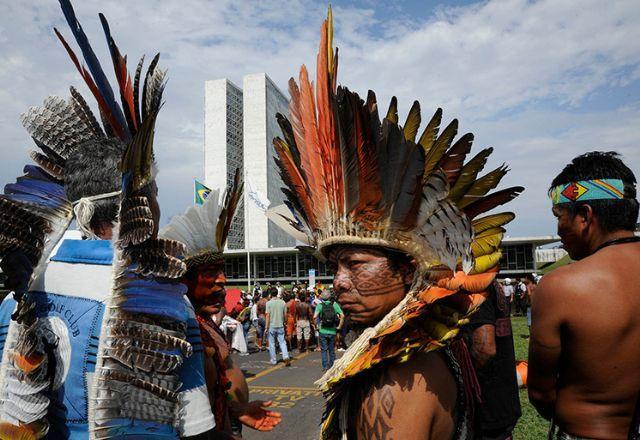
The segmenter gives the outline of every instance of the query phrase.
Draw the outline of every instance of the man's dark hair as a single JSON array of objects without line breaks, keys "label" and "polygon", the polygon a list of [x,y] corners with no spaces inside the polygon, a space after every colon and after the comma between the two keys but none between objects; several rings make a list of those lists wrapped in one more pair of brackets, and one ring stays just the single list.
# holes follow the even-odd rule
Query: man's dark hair
[{"label": "man's dark hair", "polygon": [[[64,186],[68,198],[72,203],[82,198],[121,190],[121,175],[118,166],[126,145],[118,140],[105,138],[100,140],[91,140],[80,146],[65,162],[65,175]],[[120,202],[119,197],[115,196],[109,198],[94,201],[95,210],[90,223],[91,228],[95,229],[106,224],[110,225],[116,221]]]},{"label": "man's dark hair", "polygon": [[298,297],[301,302],[307,301],[306,300],[306,294],[302,291],[298,293]]},{"label": "man's dark hair", "polygon": [[581,180],[606,179],[621,179],[624,184],[624,199],[616,200],[590,200],[560,205],[569,209],[572,215],[579,213],[585,205],[591,206],[601,228],[606,232],[612,232],[620,230],[635,230],[639,209],[638,201],[636,199],[636,179],[633,173],[622,161],[617,152],[604,152],[596,151],[581,155],[573,159],[552,182],[551,188]]},{"label": "man's dark hair", "polygon": [[274,287],[270,287],[272,288],[269,288],[269,295],[272,297],[276,297],[278,293],[278,289]]}]

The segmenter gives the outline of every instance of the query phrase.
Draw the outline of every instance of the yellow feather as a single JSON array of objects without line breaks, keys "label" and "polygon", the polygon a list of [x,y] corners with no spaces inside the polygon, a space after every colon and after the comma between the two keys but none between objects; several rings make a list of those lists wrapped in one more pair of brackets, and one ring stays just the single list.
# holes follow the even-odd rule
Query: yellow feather
[{"label": "yellow feather", "polygon": [[425,178],[430,175],[433,170],[439,162],[445,152],[450,146],[457,133],[458,126],[458,122],[455,118],[444,130],[440,136],[436,140],[432,147],[426,153],[424,174]]},{"label": "yellow feather", "polygon": [[429,152],[433,146],[434,143],[437,137],[442,116],[442,109],[438,108],[427,125],[418,143],[424,148],[425,152]]},{"label": "yellow feather", "polygon": [[500,233],[504,234],[506,231],[504,228],[500,227],[494,227],[475,234],[475,239],[482,238],[488,236],[489,236]]},{"label": "yellow feather", "polygon": [[510,222],[515,218],[515,214],[508,212],[493,214],[480,218],[474,219],[472,223],[476,235],[481,233],[486,230],[494,227],[498,227],[503,226]]},{"label": "yellow feather", "polygon": [[499,249],[493,253],[476,258],[474,262],[474,266],[470,274],[474,274],[483,273],[495,267],[499,263],[502,253]]},{"label": "yellow feather", "polygon": [[390,103],[386,117],[388,120],[396,124],[398,123],[397,101],[397,97],[393,96]]},{"label": "yellow feather", "polygon": [[478,174],[484,167],[487,159],[494,149],[488,148],[483,150],[479,153],[463,166],[459,176],[449,193],[449,199],[456,202],[461,199],[474,184]]},{"label": "yellow feather", "polygon": [[404,132],[405,139],[406,139],[412,142],[415,142],[416,135],[421,121],[420,106],[418,101],[414,101],[414,102],[410,110],[403,128]]},{"label": "yellow feather", "polygon": [[471,250],[474,257],[476,258],[493,253],[499,248],[504,234],[503,232],[499,232],[494,234],[488,235],[481,237],[476,237],[476,238],[471,245]]},{"label": "yellow feather", "polygon": [[459,208],[463,208],[468,205],[486,195],[491,190],[498,186],[501,180],[508,171],[507,167],[503,165],[487,174],[474,182],[466,191],[464,195],[457,203]]}]

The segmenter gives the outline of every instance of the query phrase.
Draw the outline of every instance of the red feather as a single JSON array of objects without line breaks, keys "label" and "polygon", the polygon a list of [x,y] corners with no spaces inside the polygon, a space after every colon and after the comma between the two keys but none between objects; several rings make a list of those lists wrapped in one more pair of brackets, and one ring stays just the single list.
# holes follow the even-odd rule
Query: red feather
[{"label": "red feather", "polygon": [[301,162],[309,181],[310,195],[313,201],[313,205],[317,212],[327,212],[327,195],[333,190],[329,186],[333,183],[327,179],[322,178],[323,174],[327,176],[327,171],[324,167],[319,144],[315,102],[313,91],[313,85],[309,82],[307,68],[303,65],[300,72],[300,89],[299,112],[304,130],[304,140],[298,147],[305,147],[300,149]]},{"label": "red feather", "polygon": [[298,200],[303,208],[306,219],[312,227],[317,227],[317,220],[315,214],[309,195],[307,185],[299,170],[291,153],[290,148],[283,140],[278,137],[274,139],[273,144],[277,154],[280,159],[279,165],[284,175],[285,182],[289,188],[295,191]]},{"label": "red feather", "polygon": [[344,196],[342,176],[340,151],[333,108],[331,71],[329,72],[327,22],[325,19],[322,26],[321,38],[317,60],[316,94],[318,138],[318,149],[328,185],[328,196],[334,213],[340,216],[344,213]]},{"label": "red feather", "polygon": [[94,96],[102,113],[107,120],[110,126],[112,127],[119,139],[123,140],[127,139],[122,126],[118,123],[97,87],[90,74],[83,66],[81,66],[77,57],[64,38],[55,27],[54,31],[66,50],[77,69]]}]

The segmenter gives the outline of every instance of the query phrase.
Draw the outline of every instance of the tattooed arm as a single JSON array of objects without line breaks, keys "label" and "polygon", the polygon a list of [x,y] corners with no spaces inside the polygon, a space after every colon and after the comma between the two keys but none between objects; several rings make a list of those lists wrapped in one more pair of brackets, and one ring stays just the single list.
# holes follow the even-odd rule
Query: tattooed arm
[{"label": "tattooed arm", "polygon": [[361,405],[355,410],[356,418],[355,423],[356,439],[385,440],[417,438],[426,439],[437,439],[450,438],[454,431],[454,411],[456,402],[457,390],[455,381],[444,361],[438,353],[419,354],[406,363],[387,366],[374,380],[369,387],[362,387],[360,397]]},{"label": "tattooed arm", "polygon": [[495,332],[495,326],[491,324],[486,324],[478,327],[473,330],[472,337],[471,353],[475,366],[481,368],[485,368],[496,355]]}]

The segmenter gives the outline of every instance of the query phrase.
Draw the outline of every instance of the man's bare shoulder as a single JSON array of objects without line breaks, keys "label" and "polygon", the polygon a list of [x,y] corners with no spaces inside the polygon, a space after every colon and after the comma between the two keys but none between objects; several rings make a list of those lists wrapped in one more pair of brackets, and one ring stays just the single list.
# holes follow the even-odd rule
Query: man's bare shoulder
[{"label": "man's bare shoulder", "polygon": [[[549,273],[543,276],[535,291],[534,298],[538,300],[537,302],[547,302],[554,303],[559,300],[570,300],[575,295],[579,295],[590,290],[589,288],[593,283],[597,273],[594,273],[594,261],[589,257],[584,259],[556,269]],[[562,294],[561,299],[556,295]]]},{"label": "man's bare shoulder", "polygon": [[368,390],[364,391],[363,402],[358,419],[358,438],[447,438],[453,430],[457,388],[455,380],[441,356],[436,353],[414,355],[408,362],[387,365],[381,368],[378,376],[372,380]]},{"label": "man's bare shoulder", "polygon": [[431,400],[443,403],[455,404],[455,398],[457,394],[457,386],[452,373],[441,354],[436,352],[415,354],[410,360],[401,363],[391,364],[388,368],[386,375],[390,380],[388,384],[397,389],[396,392],[425,403]]}]

